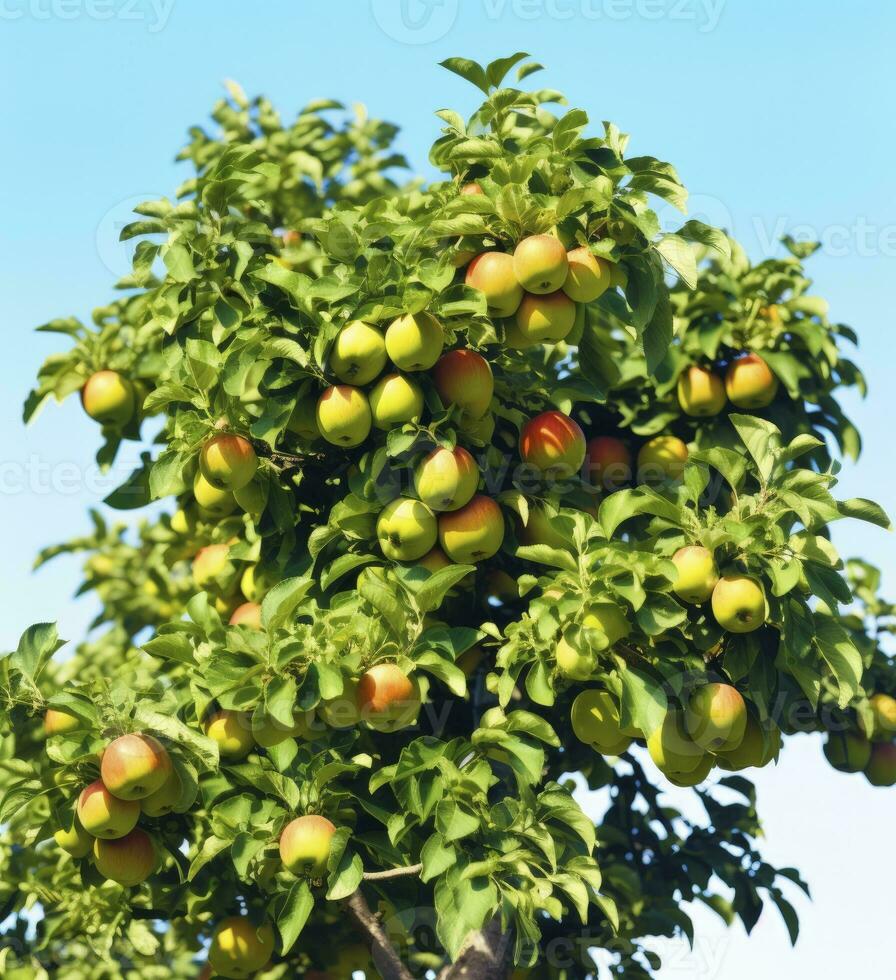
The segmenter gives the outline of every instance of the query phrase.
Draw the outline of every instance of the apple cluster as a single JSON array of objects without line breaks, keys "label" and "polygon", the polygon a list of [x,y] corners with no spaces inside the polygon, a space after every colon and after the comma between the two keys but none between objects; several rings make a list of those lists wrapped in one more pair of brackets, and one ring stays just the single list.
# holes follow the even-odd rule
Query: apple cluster
[{"label": "apple cluster", "polygon": [[709,367],[698,365],[689,365],[680,375],[677,384],[677,393],[680,406],[684,413],[693,417],[710,417],[718,415],[729,401],[738,408],[752,410],[765,408],[775,399],[779,386],[778,380],[764,360],[756,353],[744,353],[730,362],[723,378]]},{"label": "apple cluster", "polygon": [[833,731],[829,733],[824,749],[825,756],[833,768],[846,773],[856,773],[863,772],[872,786],[887,787],[896,785],[896,698],[884,692],[876,692],[869,697],[871,716],[870,722],[859,721],[858,730]]}]

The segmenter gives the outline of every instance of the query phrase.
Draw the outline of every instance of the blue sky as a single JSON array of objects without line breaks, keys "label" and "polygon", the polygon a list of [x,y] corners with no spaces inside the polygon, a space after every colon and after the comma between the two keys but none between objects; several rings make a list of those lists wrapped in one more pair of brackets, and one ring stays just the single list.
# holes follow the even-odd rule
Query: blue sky
[{"label": "blue sky", "polygon": [[[474,100],[466,85],[436,66],[445,56],[462,55],[483,61],[525,49],[547,67],[540,83],[561,89],[597,123],[610,118],[633,137],[631,150],[673,161],[691,192],[694,213],[732,229],[756,259],[772,252],[781,233],[812,233],[826,244],[810,267],[835,316],[858,329],[870,396],[845,399],[867,442],[862,462],[843,471],[842,496],[872,496],[896,515],[892,457],[893,285],[896,268],[896,199],[892,172],[896,135],[887,110],[894,96],[891,43],[896,29],[896,8],[884,0],[776,0],[398,0],[269,0],[256,4],[226,0],[0,0],[0,115],[4,136],[0,165],[0,267],[3,271],[0,311],[6,353],[0,364],[0,489],[6,556],[0,574],[5,609],[0,644],[5,649],[31,621],[58,618],[64,636],[79,637],[90,615],[89,604],[68,601],[78,581],[77,563],[62,561],[31,578],[28,568],[37,549],[88,528],[85,511],[109,489],[85,468],[96,446],[96,431],[73,400],[60,409],[50,405],[27,432],[20,424],[20,405],[40,361],[60,339],[33,334],[32,327],[58,315],[81,315],[105,301],[128,259],[115,240],[133,202],[172,193],[186,172],[171,162],[189,125],[204,121],[225,77],[237,79],[249,93],[266,92],[287,115],[306,101],[323,96],[365,103],[372,114],[401,124],[400,147],[426,175],[426,150],[439,129],[433,110],[449,106],[469,111]],[[663,979],[755,976],[876,975],[889,939],[888,876],[881,860],[896,816],[896,793],[874,790],[828,769],[814,740],[789,745],[782,765],[757,779],[772,860],[801,867],[815,887],[815,904],[800,903],[805,937],[792,953],[774,911],[763,918],[752,941],[723,934],[707,919],[704,948],[688,959],[671,950]],[[891,594],[896,594],[892,536],[853,524],[835,532],[840,549],[880,563]]]}]

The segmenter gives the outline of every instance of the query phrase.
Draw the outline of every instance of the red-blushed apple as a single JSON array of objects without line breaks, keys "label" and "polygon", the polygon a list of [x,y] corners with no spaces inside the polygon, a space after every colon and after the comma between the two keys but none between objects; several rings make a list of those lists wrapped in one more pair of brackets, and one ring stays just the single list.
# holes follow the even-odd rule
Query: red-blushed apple
[{"label": "red-blushed apple", "polygon": [[245,980],[267,966],[273,953],[275,940],[272,927],[266,922],[258,924],[245,916],[231,916],[218,923],[213,933],[208,952],[208,961],[216,975],[233,980]]},{"label": "red-blushed apple", "polygon": [[390,373],[382,377],[370,392],[369,399],[373,422],[376,428],[386,430],[401,426],[406,423],[419,421],[423,411],[424,403],[423,391],[417,383],[410,378],[397,373]]},{"label": "red-blushed apple", "polygon": [[719,580],[719,573],[712,552],[700,545],[693,545],[679,548],[671,558],[679,576],[671,589],[687,603],[699,604],[709,600]]},{"label": "red-blushed apple", "polygon": [[245,487],[252,481],[258,466],[258,458],[250,441],[239,434],[220,433],[213,436],[204,443],[200,456],[200,470],[207,481],[214,487],[220,490],[236,491]]},{"label": "red-blushed apple", "polygon": [[493,499],[484,495],[477,495],[460,510],[440,514],[438,520],[438,538],[444,552],[452,561],[462,564],[470,564],[490,558],[500,549],[504,536],[504,521],[500,507]]},{"label": "red-blushed apple", "polygon": [[468,182],[461,187],[460,194],[461,196],[476,195],[480,195],[484,193],[479,183],[475,182]]},{"label": "red-blushed apple", "polygon": [[390,503],[381,511],[376,523],[376,531],[381,550],[386,557],[394,561],[414,561],[424,556],[436,544],[438,533],[436,518],[431,509],[421,501],[408,498],[398,498]]},{"label": "red-blushed apple", "polygon": [[325,389],[318,401],[316,411],[316,420],[320,433],[327,442],[346,448],[352,448],[361,444],[369,435],[372,424],[372,413],[367,397],[359,388],[348,385],[337,385]]},{"label": "red-blushed apple", "polygon": [[617,438],[606,436],[600,436],[589,440],[586,447],[586,468],[591,484],[608,489],[617,489],[632,479],[632,456],[626,444]]},{"label": "red-blushed apple", "polygon": [[439,359],[433,371],[433,377],[436,389],[443,404],[447,406],[455,405],[463,410],[470,418],[479,419],[489,410],[494,390],[494,381],[491,368],[487,360],[475,351],[464,349],[458,349],[445,354]]},{"label": "red-blushed apple", "polygon": [[357,689],[357,702],[361,720],[378,731],[395,731],[415,723],[420,706],[420,693],[416,681],[403,672],[396,664],[387,662],[373,665],[360,676]]},{"label": "red-blushed apple", "polygon": [[465,279],[466,285],[483,293],[489,312],[492,316],[501,318],[513,316],[517,310],[523,298],[524,291],[514,273],[513,257],[507,253],[489,251],[476,256],[470,263],[467,269]]},{"label": "red-blushed apple", "polygon": [[638,452],[638,482],[654,482],[658,480],[681,480],[689,454],[686,444],[676,436],[662,435],[650,439]]},{"label": "red-blushed apple", "polygon": [[387,356],[384,336],[379,329],[361,321],[355,320],[345,325],[337,335],[329,354],[329,367],[341,383],[355,385],[365,385],[377,378],[384,368],[387,360]]},{"label": "red-blushed apple", "polygon": [[125,836],[117,839],[97,839],[94,843],[94,861],[98,872],[104,877],[126,887],[134,887],[148,879],[155,869],[157,860],[154,846],[148,834],[140,828],[135,828]]},{"label": "red-blushed apple", "polygon": [[523,298],[515,316],[515,323],[520,335],[530,344],[551,343],[558,342],[566,338],[573,329],[576,319],[576,305],[562,290],[543,295],[527,293]]},{"label": "red-blushed apple", "polygon": [[315,814],[310,814],[293,819],[284,829],[280,837],[279,848],[281,859],[285,867],[295,875],[320,878],[326,874],[328,860],[331,852],[332,838],[336,831],[335,825],[328,818]]},{"label": "red-blushed apple", "polygon": [[258,602],[247,602],[238,606],[234,611],[229,620],[229,625],[233,626],[237,626],[241,625],[254,630],[262,630],[261,606]]},{"label": "red-blushed apple", "polygon": [[516,279],[527,293],[544,294],[556,292],[564,285],[568,271],[568,262],[567,253],[562,242],[552,235],[542,234],[526,237],[516,247],[513,257],[513,268]]},{"label": "red-blushed apple", "polygon": [[589,303],[598,299],[611,286],[611,263],[594,255],[587,247],[582,246],[567,252],[568,271],[562,288],[565,294],[572,300],[578,303]]},{"label": "red-blushed apple", "polygon": [[217,743],[221,758],[235,761],[244,758],[255,746],[251,728],[251,714],[227,709],[215,711],[204,720],[203,727],[206,735]]},{"label": "red-blushed apple", "polygon": [[392,322],[386,331],[385,342],[388,355],[395,367],[402,371],[416,371],[429,370],[437,361],[442,351],[444,342],[444,334],[442,326],[438,319],[427,311],[414,314],[406,314]]},{"label": "red-blushed apple", "polygon": [[586,442],[582,430],[574,420],[561,412],[552,410],[544,412],[527,422],[522,429],[519,445],[520,453],[523,462],[534,467],[543,474],[556,477],[569,477],[581,470],[585,458]]},{"label": "red-blushed apple", "polygon": [[679,404],[684,413],[693,417],[708,417],[718,415],[726,404],[725,386],[721,378],[708,368],[698,365],[689,365],[679,376],[677,384],[677,392]]},{"label": "red-blushed apple", "polygon": [[100,778],[83,789],[78,799],[76,808],[77,816],[85,831],[95,837],[114,839],[122,837],[128,833],[136,826],[141,810],[140,802],[136,800],[122,800],[110,793]]},{"label": "red-blushed apple", "polygon": [[414,474],[415,489],[421,501],[433,511],[454,511],[467,504],[476,492],[480,476],[479,468],[471,454],[464,448],[457,446],[452,450],[440,447],[433,450],[417,465]]},{"label": "red-blushed apple", "polygon": [[206,545],[198,551],[192,562],[192,575],[195,586],[200,589],[205,589],[214,583],[216,579],[228,570],[230,544],[222,544]]},{"label": "red-blushed apple", "polygon": [[154,736],[142,733],[129,733],[121,736],[112,741],[103,752],[101,768],[101,777],[105,786],[114,796],[126,800],[140,800],[159,789],[167,779],[171,771],[171,761],[166,749]]},{"label": "red-blushed apple", "polygon": [[765,623],[768,613],[768,606],[763,584],[754,577],[734,572],[729,572],[721,577],[712,591],[712,612],[721,627],[731,633],[746,633],[754,631]]},{"label": "red-blushed apple", "polygon": [[721,683],[709,683],[698,688],[689,699],[685,716],[686,729],[691,739],[705,751],[716,752],[731,752],[740,745],[745,735],[748,714],[745,700],[736,688],[729,684]]},{"label": "red-blushed apple", "polygon": [[767,407],[774,399],[779,387],[779,382],[766,363],[759,355],[750,353],[735,359],[729,366],[726,374],[725,385],[727,396],[734,405],[740,408],[755,409]]},{"label": "red-blushed apple", "polygon": [[86,413],[93,419],[103,425],[122,426],[131,420],[136,408],[136,399],[134,386],[131,381],[117,372],[110,370],[101,370],[91,375],[81,389],[81,402]]}]

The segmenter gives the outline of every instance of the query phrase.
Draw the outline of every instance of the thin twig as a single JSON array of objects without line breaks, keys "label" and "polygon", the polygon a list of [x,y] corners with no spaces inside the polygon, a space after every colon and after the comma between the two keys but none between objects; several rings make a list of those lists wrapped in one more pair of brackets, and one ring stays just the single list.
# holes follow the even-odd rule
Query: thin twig
[{"label": "thin twig", "polygon": [[367,872],[363,873],[363,880],[368,881],[378,881],[387,880],[400,877],[418,875],[422,869],[422,862],[414,865],[389,869],[381,871]]}]

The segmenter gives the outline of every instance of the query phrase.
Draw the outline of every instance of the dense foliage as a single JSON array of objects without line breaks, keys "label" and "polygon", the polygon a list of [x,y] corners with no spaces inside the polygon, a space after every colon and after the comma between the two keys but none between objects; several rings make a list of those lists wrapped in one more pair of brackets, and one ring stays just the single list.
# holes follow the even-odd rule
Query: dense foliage
[{"label": "dense foliage", "polygon": [[[235,85],[179,156],[196,170],[174,199],[144,203],[122,237],[137,240],[132,272],[88,326],[70,317],[41,327],[70,336],[72,347],[44,363],[24,414],[75,393],[102,428],[101,464],[112,463],[123,439],[145,441],[142,466],[104,502],[122,512],[170,501],[134,527],[94,512],[92,533],[41,554],[84,553],[84,587],[101,606],[89,638],[66,654],[52,625],[33,626],[0,662],[4,706],[0,792],[4,977],[196,977],[206,956],[219,976],[444,976],[585,978],[598,972],[589,950],[605,950],[621,977],[650,977],[659,966],[650,938],[694,933],[684,902],[699,901],[752,929],[766,901],[778,907],[795,941],[799,929],[787,889],[806,887],[796,872],[762,860],[753,786],[741,772],[771,763],[798,732],[827,731],[830,763],[881,785],[896,784],[896,675],[885,647],[894,609],[878,598],[876,570],[838,556],[828,529],[844,517],[889,524],[873,502],[836,499],[837,455],[859,456],[860,437],[837,403],[838,388],[864,382],[843,348],[857,338],[833,321],[802,267],[813,247],[788,241],[788,257],[751,265],[736,241],[695,220],[663,236],[651,198],[686,209],[686,192],[671,164],[627,154],[628,138],[609,123],[598,136],[557,91],[513,88],[540,68],[520,54],[485,66],[452,58],[444,66],[479,88],[485,100],[468,121],[449,109],[429,158],[444,179],[401,183],[394,127],[317,102],[286,126],[266,99],[248,100]],[[685,817],[666,798],[670,783],[696,792],[706,819]],[[584,811],[575,789],[599,791],[600,819]]]}]

